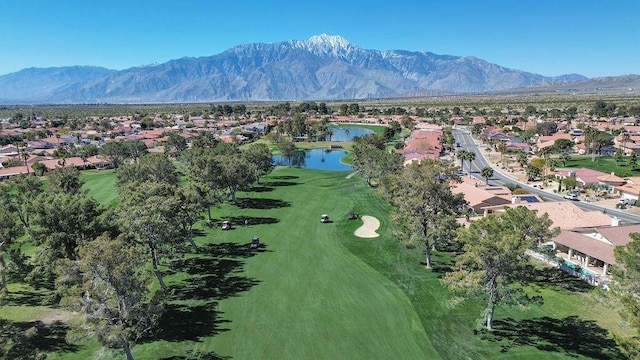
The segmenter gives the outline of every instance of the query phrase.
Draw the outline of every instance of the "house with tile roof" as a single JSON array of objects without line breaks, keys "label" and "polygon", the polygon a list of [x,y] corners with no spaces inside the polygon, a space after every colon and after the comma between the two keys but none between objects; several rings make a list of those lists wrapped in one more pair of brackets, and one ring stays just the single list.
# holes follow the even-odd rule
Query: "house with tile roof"
[{"label": "house with tile roof", "polygon": [[410,136],[406,139],[404,148],[397,150],[397,152],[404,156],[405,159],[404,164],[406,165],[411,162],[416,161],[420,161],[426,158],[437,160],[442,155],[443,149],[440,141],[442,134],[442,129],[438,126],[434,127],[433,125],[425,126],[419,126],[413,130]]},{"label": "house with tile roof", "polygon": [[629,234],[640,233],[640,224],[618,224],[614,218],[613,224],[609,226],[596,227],[586,230],[579,231],[563,230],[552,242],[558,256],[571,263],[587,270],[595,275],[606,276],[609,274],[610,266],[616,265],[614,250],[616,246],[624,246],[633,240]]},{"label": "house with tile roof", "polygon": [[556,179],[561,180],[568,177],[575,176],[576,179],[579,185],[584,186],[591,184],[598,184],[602,182],[598,179],[604,176],[608,176],[609,174],[595,170],[586,168],[572,169],[558,169],[555,174]]},{"label": "house with tile roof", "polygon": [[485,209],[485,216],[504,212],[506,207],[513,208],[523,206],[530,210],[537,211],[538,214],[547,214],[552,222],[554,227],[558,227],[562,230],[574,230],[587,229],[599,226],[607,226],[612,224],[612,218],[606,214],[599,211],[583,211],[571,201],[552,201],[548,202],[539,202],[517,203],[487,207]]}]

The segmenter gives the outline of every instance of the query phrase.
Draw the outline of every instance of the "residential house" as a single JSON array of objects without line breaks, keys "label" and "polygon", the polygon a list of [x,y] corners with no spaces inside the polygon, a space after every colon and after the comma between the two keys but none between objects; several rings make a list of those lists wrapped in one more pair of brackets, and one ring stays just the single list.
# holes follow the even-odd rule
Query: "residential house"
[{"label": "residential house", "polygon": [[640,224],[619,224],[615,217],[610,225],[598,227],[595,226],[589,229],[584,229],[580,231],[572,230],[564,230],[553,240],[553,246],[556,251],[557,255],[572,264],[579,266],[595,275],[601,280],[609,280],[605,277],[609,274],[609,267],[616,264],[614,253],[615,246],[623,246],[632,241],[630,233],[640,233]]},{"label": "residential house", "polygon": [[416,161],[420,161],[423,159],[428,158],[436,160],[442,155],[443,149],[440,141],[442,134],[442,129],[438,126],[423,124],[417,124],[409,137],[405,141],[405,148],[396,151],[403,155],[405,159],[404,164],[406,165],[411,162]]},{"label": "residential house", "polygon": [[537,211],[538,214],[547,214],[553,223],[552,227],[558,227],[562,230],[573,230],[586,229],[598,226],[602,226],[611,225],[612,221],[611,217],[599,211],[583,211],[571,201],[553,201],[551,202],[538,202],[516,203],[487,207],[485,209],[485,215],[498,214],[505,211],[507,207],[512,208],[523,206],[531,210]]},{"label": "residential house", "polygon": [[625,183],[621,185],[615,187],[615,191],[618,191],[623,199],[627,199],[631,203],[635,203],[639,200],[640,194],[640,177],[630,177],[624,179]]},{"label": "residential house", "polygon": [[556,171],[555,175],[556,179],[561,180],[568,177],[574,176],[576,179],[579,185],[584,186],[594,184],[601,184],[599,177],[610,175],[599,171],[586,168],[580,168],[578,169],[560,169]]}]

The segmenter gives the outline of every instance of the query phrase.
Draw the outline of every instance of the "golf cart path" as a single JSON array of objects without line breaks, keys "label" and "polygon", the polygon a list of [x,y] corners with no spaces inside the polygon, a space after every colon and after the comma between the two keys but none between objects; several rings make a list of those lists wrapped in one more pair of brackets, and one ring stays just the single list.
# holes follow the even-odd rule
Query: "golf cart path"
[{"label": "golf cart path", "polygon": [[356,230],[354,234],[359,237],[364,238],[374,238],[380,236],[376,231],[380,226],[379,220],[373,216],[363,215],[361,218],[364,224]]}]

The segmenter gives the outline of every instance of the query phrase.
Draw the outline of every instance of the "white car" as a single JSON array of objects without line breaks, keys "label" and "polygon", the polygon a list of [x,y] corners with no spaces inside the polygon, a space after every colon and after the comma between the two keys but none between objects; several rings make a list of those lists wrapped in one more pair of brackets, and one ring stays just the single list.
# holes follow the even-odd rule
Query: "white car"
[{"label": "white car", "polygon": [[629,199],[623,198],[618,201],[619,204],[624,205],[628,205],[630,203]]},{"label": "white car", "polygon": [[578,195],[574,193],[568,193],[564,195],[564,198],[570,200],[574,201],[578,201]]}]

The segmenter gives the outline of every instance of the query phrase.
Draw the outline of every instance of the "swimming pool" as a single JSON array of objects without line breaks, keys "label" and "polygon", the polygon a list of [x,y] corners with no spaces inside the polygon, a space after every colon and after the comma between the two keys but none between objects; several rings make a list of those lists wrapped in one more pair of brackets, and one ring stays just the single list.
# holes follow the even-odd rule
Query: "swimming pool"
[{"label": "swimming pool", "polygon": [[592,276],[597,275],[596,273],[586,268],[577,265],[564,259],[563,259],[561,264],[559,265],[561,266],[565,266],[575,271],[580,269],[580,273],[587,276]]}]

